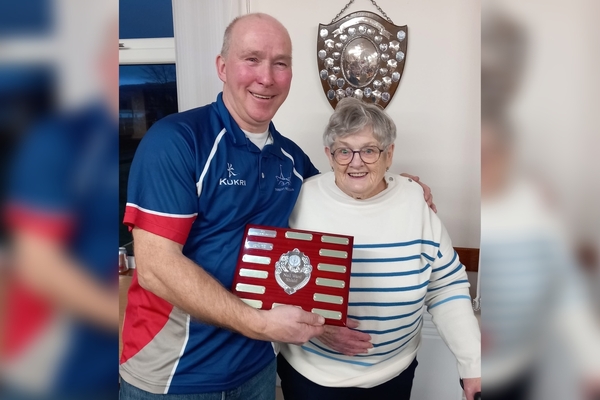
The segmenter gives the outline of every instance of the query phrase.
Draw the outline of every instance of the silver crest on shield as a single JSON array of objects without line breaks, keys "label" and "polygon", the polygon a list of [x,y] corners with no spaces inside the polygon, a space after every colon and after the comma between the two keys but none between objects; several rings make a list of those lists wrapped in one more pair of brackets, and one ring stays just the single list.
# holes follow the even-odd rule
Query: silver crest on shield
[{"label": "silver crest on shield", "polygon": [[308,257],[302,252],[297,248],[282,254],[275,264],[275,277],[278,284],[283,288],[285,292],[291,295],[304,287],[310,279],[312,268],[309,257]]}]

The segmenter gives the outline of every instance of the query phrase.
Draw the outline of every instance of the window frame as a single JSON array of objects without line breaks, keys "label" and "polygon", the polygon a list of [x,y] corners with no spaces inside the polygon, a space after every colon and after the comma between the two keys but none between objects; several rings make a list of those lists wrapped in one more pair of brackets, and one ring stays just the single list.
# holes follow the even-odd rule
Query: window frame
[{"label": "window frame", "polygon": [[167,38],[119,39],[119,65],[159,64],[175,64],[176,60],[175,53],[175,41],[173,36]]}]

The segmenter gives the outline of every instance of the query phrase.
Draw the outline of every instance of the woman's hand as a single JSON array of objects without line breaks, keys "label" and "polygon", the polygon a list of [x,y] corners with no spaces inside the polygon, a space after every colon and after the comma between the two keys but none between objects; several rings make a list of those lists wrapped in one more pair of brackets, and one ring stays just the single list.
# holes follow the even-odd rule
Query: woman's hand
[{"label": "woman's hand", "polygon": [[463,386],[465,395],[467,400],[474,400],[474,395],[479,392],[480,394],[481,390],[481,378],[463,378],[462,380],[463,382]]},{"label": "woman's hand", "polygon": [[436,213],[437,213],[437,209],[434,203],[433,202],[433,195],[432,195],[430,187],[420,181],[420,177],[412,175],[405,173],[400,174],[400,175],[411,179],[418,183],[423,189],[424,193],[424,196],[425,200],[430,208]]},{"label": "woman's hand", "polygon": [[354,329],[359,326],[359,322],[355,320],[347,319],[347,327],[341,327],[325,325],[325,330],[323,334],[317,337],[318,339],[332,349],[349,356],[353,356],[359,354],[364,354],[368,353],[368,350],[374,346],[370,343],[371,337],[369,334],[363,333]]}]

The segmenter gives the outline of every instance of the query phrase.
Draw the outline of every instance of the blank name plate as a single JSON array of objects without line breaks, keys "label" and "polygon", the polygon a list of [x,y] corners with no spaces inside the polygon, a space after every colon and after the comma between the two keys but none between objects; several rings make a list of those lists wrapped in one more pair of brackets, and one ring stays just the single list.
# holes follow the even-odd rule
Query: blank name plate
[{"label": "blank name plate", "polygon": [[247,225],[242,243],[232,288],[232,292],[242,299],[245,303],[255,308],[268,310],[281,305],[292,305],[324,316],[328,325],[346,326],[348,295],[352,255],[353,237],[337,234],[254,225]]}]

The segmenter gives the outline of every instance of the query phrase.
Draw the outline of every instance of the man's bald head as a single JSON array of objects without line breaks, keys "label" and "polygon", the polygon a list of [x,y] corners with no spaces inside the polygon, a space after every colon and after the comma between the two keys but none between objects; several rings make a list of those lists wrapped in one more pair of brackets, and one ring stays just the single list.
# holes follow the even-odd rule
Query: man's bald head
[{"label": "man's bald head", "polygon": [[234,30],[236,26],[240,24],[240,22],[246,21],[252,19],[262,20],[262,21],[271,23],[279,26],[282,30],[289,38],[289,34],[286,29],[278,20],[271,16],[267,14],[261,13],[252,13],[237,17],[231,21],[231,22],[227,27],[224,34],[222,48],[220,53],[222,57],[226,58],[228,54]]}]

